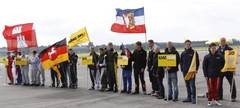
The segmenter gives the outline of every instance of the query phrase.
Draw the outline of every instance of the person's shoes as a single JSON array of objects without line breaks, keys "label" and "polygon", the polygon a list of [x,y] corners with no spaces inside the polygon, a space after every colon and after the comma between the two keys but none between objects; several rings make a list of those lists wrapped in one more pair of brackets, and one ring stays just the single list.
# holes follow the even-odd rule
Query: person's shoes
[{"label": "person's shoes", "polygon": [[37,87],[41,85],[39,84],[35,84],[36,87],[37,85]]},{"label": "person's shoes", "polygon": [[122,90],[121,93],[126,93],[127,91],[126,90]]},{"label": "person's shoes", "polygon": [[169,97],[164,99],[166,102],[168,99],[168,101],[172,100],[172,97]]},{"label": "person's shoes", "polygon": [[55,84],[53,84],[49,87],[55,87]]},{"label": "person's shoes", "polygon": [[196,101],[192,101],[192,104],[196,104]]},{"label": "person's shoes", "polygon": [[45,84],[41,84],[41,86],[45,86]]},{"label": "person's shoes", "polygon": [[152,93],[148,93],[148,95],[152,95],[155,94],[155,91],[150,92]]},{"label": "person's shoes", "polygon": [[105,91],[109,92],[113,91],[113,89],[108,89]]},{"label": "person's shoes", "polygon": [[217,106],[221,106],[223,105],[219,102],[215,100],[214,102]]},{"label": "person's shoes", "polygon": [[212,106],[212,102],[210,101],[209,100],[207,106],[210,107]]},{"label": "person's shoes", "polygon": [[157,99],[164,99],[164,97],[162,96],[157,96]]},{"label": "person's shoes", "polygon": [[146,91],[143,91],[143,94],[146,95],[147,95]]},{"label": "person's shoes", "polygon": [[191,102],[191,99],[186,99],[181,102],[188,103],[186,102]]},{"label": "person's shoes", "polygon": [[128,93],[126,94],[131,94],[131,90],[130,90],[126,92]]},{"label": "person's shoes", "polygon": [[30,86],[35,86],[35,84],[30,84]]},{"label": "person's shoes", "polygon": [[237,100],[235,99],[231,99],[231,102],[237,102]]},{"label": "person's shoes", "polygon": [[139,94],[139,91],[136,91],[131,94],[135,95]]},{"label": "person's shoes", "polygon": [[105,91],[105,88],[102,88],[98,91],[103,92]]},{"label": "person's shoes", "polygon": [[92,87],[87,90],[96,90],[94,89],[96,88]]},{"label": "person's shoes", "polygon": [[176,102],[178,101],[178,99],[174,99],[171,101]]},{"label": "person's shoes", "polygon": [[118,89],[116,89],[112,92],[117,93],[118,91]]}]

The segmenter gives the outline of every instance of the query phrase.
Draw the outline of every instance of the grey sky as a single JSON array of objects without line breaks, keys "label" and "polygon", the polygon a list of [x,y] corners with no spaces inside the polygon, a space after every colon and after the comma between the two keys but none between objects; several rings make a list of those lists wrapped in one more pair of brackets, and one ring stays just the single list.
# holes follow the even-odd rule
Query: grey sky
[{"label": "grey sky", "polygon": [[[124,34],[114,33],[110,31],[111,25],[115,20],[115,8],[138,8],[144,6],[145,8],[145,16],[148,39],[153,39],[159,42],[169,41],[181,42],[186,39],[197,40],[205,40],[218,38],[224,36],[228,38],[235,38],[240,39],[240,12],[239,14],[240,6],[240,0],[2,0],[0,3],[0,31],[3,31],[4,25],[11,25],[32,22],[35,24],[35,28],[37,33],[37,37],[39,45],[49,45],[65,37],[69,37],[74,32],[85,26],[87,27],[91,40],[96,44],[104,44],[110,42],[114,42],[115,44],[128,43],[132,43],[139,40],[141,41],[145,41],[144,34]],[[6,42],[3,36],[0,36],[0,47],[6,46]]]}]

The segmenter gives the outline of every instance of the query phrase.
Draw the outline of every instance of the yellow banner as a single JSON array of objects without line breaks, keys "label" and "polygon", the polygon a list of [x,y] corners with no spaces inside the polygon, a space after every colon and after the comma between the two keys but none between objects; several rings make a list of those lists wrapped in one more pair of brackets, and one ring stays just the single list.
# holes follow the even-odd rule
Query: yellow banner
[{"label": "yellow banner", "polygon": [[162,54],[158,55],[158,66],[161,67],[175,67],[177,65],[176,58],[176,54]]},{"label": "yellow banner", "polygon": [[16,65],[27,65],[27,59],[21,58],[16,58],[15,61]]},{"label": "yellow banner", "polygon": [[79,30],[80,31],[73,33],[70,37],[70,41],[69,39],[68,45],[70,48],[75,46],[79,44],[86,43],[84,42],[89,42],[90,41],[87,31],[86,27],[83,28]]},{"label": "yellow banner", "polygon": [[93,63],[93,57],[91,56],[85,56],[81,58],[83,66],[84,65],[92,65]]},{"label": "yellow banner", "polygon": [[190,79],[194,78],[195,75],[197,71],[196,60],[196,53],[195,51],[192,59],[191,64],[189,68],[188,72],[184,79],[186,80],[190,80]]},{"label": "yellow banner", "polygon": [[223,72],[230,72],[228,71],[232,72],[235,72],[237,68],[238,56],[238,49],[235,49],[231,50],[227,50],[223,53],[225,53],[225,58],[224,56],[225,60],[225,64],[222,70],[220,71]]},{"label": "yellow banner", "polygon": [[6,58],[1,58],[0,60],[0,64],[1,63],[5,65],[8,65],[8,59]]},{"label": "yellow banner", "polygon": [[124,66],[128,65],[128,57],[126,56],[118,56],[117,63],[119,65],[126,65]]}]

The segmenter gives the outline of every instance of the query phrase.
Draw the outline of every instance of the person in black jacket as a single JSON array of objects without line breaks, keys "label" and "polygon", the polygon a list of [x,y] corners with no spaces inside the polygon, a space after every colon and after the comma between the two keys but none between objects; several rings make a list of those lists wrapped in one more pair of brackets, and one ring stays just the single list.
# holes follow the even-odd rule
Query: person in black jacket
[{"label": "person in black jacket", "polygon": [[76,89],[78,86],[77,70],[77,65],[78,57],[72,49],[69,49],[69,67],[70,71],[69,69],[70,75],[70,80],[71,78],[70,82],[71,80],[69,87],[70,88]]},{"label": "person in black jacket", "polygon": [[97,69],[96,65],[97,66],[99,56],[95,51],[93,47],[91,47],[90,52],[90,57],[91,55],[93,59],[92,60],[93,64],[89,65],[88,66],[88,67],[90,71],[90,78],[92,83],[92,87],[88,89],[91,90],[95,90],[95,85],[96,79]]},{"label": "person in black jacket", "polygon": [[154,92],[157,91],[156,85],[156,83],[157,85],[155,77],[153,75],[153,59],[154,51],[154,47],[157,47],[154,45],[154,41],[152,40],[148,40],[148,46],[150,50],[149,49],[147,60],[147,69],[149,73],[149,78],[151,83],[152,89],[152,93],[151,91],[150,95],[158,95]]},{"label": "person in black jacket", "polygon": [[165,97],[165,89],[163,84],[164,74],[165,74],[164,71],[163,67],[159,67],[158,64],[158,56],[160,53],[160,49],[158,48],[153,49],[155,50],[153,57],[153,76],[155,77],[157,85],[156,83],[156,86],[157,90],[156,88],[157,98],[160,99],[164,99]]},{"label": "person in black jacket", "polygon": [[123,91],[122,89],[121,93],[125,93],[130,94],[132,90],[132,55],[131,51],[127,48],[126,49],[123,45],[121,49],[122,49],[121,55],[129,57],[128,58],[128,65],[122,66],[120,67],[122,67],[122,71],[123,85]]},{"label": "person in black jacket", "polygon": [[142,48],[142,43],[138,41],[137,43],[136,41],[135,48],[135,49],[133,53],[133,62],[134,62],[133,66],[134,70],[135,86],[135,92],[132,94],[139,94],[139,76],[141,81],[143,93],[146,94],[146,87],[144,77],[144,73],[146,65],[147,59],[146,61],[147,55],[146,51]]},{"label": "person in black jacket", "polygon": [[[191,41],[190,40],[186,40],[185,43],[185,49],[182,53],[180,59],[181,59],[180,62],[181,70],[183,74],[184,77],[184,79],[187,74],[189,70],[194,54],[196,52],[196,71],[198,71],[199,65],[199,58],[198,53],[192,49],[191,45]],[[183,102],[192,102],[192,104],[196,104],[196,92],[195,79],[195,75],[194,78],[189,79],[191,80],[185,80],[187,91],[187,99],[183,100]]]},{"label": "person in black jacket", "polygon": [[[180,57],[178,52],[174,46],[173,46],[172,42],[168,42],[167,44],[167,48],[165,50],[165,54],[175,54],[176,56],[176,66],[174,67],[168,67],[166,68],[168,73],[168,100],[178,101],[178,92],[179,94],[178,87],[178,78],[177,73],[179,69],[178,67],[180,63]],[[173,95],[174,93],[174,97]]]},{"label": "person in black jacket", "polygon": [[221,69],[224,67],[224,59],[222,55],[218,53],[217,52],[216,46],[218,46],[214,43],[211,43],[209,46],[209,50],[210,50],[209,54],[208,54],[204,57],[203,64],[203,69],[204,75],[207,81],[208,87],[208,106],[212,106],[213,102],[218,105],[220,105],[222,104],[217,101],[218,97],[218,92],[219,82],[220,78],[219,77]]},{"label": "person in black jacket", "polygon": [[108,48],[106,52],[106,69],[108,74],[108,78],[109,88],[107,91],[109,91],[118,92],[117,77],[116,78],[117,74],[116,76],[117,72],[116,74],[117,66],[117,59],[118,55],[116,51],[114,50],[113,45],[111,42],[108,44]]},{"label": "person in black jacket", "polygon": [[[228,81],[230,85],[231,99],[232,102],[236,102],[236,98],[237,94],[236,86],[234,78],[233,79],[234,72],[229,71],[227,72],[221,72],[220,75],[220,80],[219,95],[219,100],[222,100],[223,98],[223,80],[225,76]],[[225,38],[221,38],[220,41],[221,47],[220,45],[218,49],[218,53],[219,53],[224,56],[224,52],[227,50],[233,50],[232,48],[227,45],[226,40]]]},{"label": "person in black jacket", "polygon": [[69,62],[68,61],[64,61],[66,62],[63,62],[59,64],[60,68],[59,70],[61,74],[61,81],[62,85],[61,88],[67,88],[68,86],[68,77],[67,79],[68,66]]}]

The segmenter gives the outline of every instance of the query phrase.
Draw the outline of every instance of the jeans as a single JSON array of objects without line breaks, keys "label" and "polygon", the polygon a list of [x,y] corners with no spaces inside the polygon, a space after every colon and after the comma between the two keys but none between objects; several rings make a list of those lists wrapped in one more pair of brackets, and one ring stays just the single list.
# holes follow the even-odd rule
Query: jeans
[{"label": "jeans", "polygon": [[189,80],[185,80],[185,82],[187,90],[187,98],[193,102],[196,102],[196,91],[195,80],[195,76],[194,78]]},{"label": "jeans", "polygon": [[[179,94],[178,87],[178,83],[177,72],[171,72],[173,73],[168,73],[168,94],[169,92],[168,97],[171,98],[178,99],[178,92]],[[174,94],[174,98],[173,96]]]},{"label": "jeans", "polygon": [[132,89],[132,77],[131,79],[132,75],[132,70],[129,70],[123,69],[122,73],[123,81],[123,90],[126,91],[131,91]]}]

